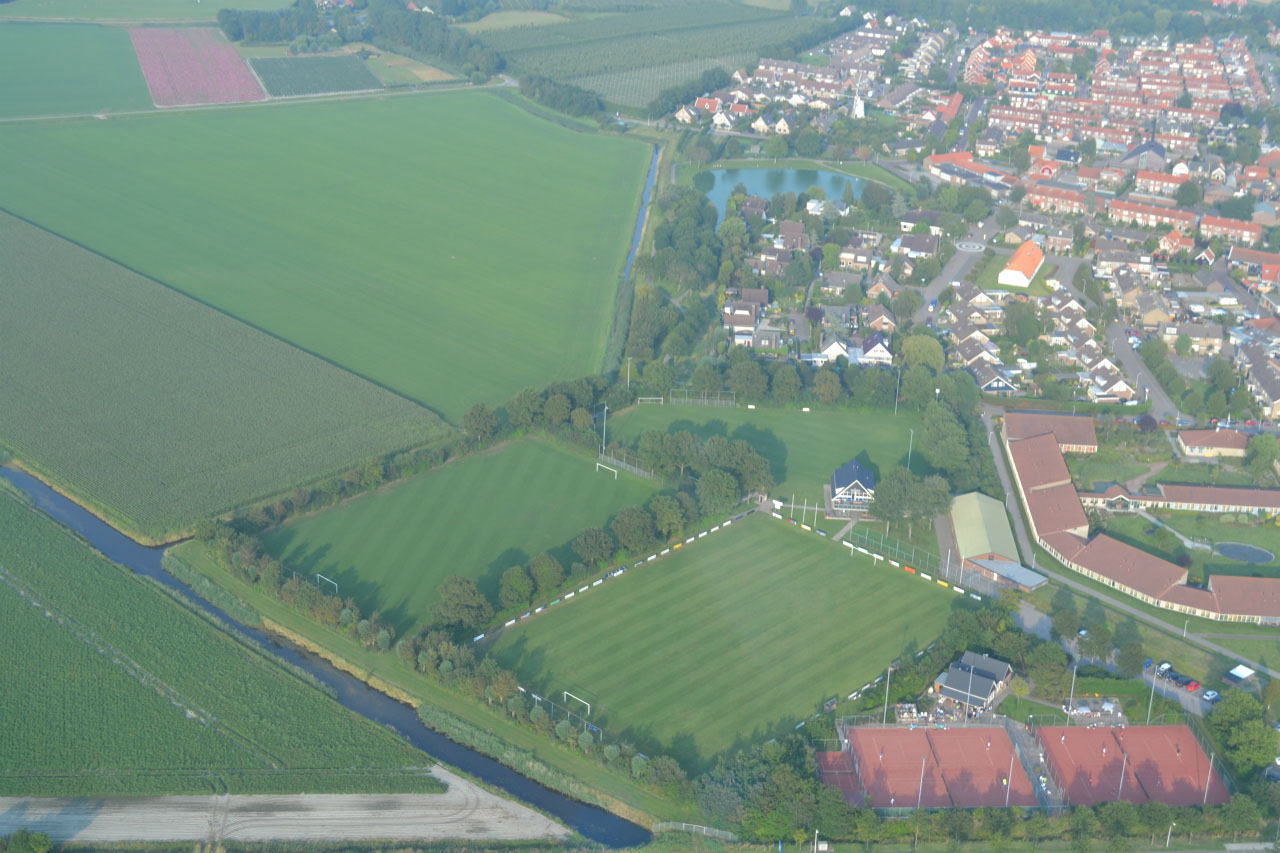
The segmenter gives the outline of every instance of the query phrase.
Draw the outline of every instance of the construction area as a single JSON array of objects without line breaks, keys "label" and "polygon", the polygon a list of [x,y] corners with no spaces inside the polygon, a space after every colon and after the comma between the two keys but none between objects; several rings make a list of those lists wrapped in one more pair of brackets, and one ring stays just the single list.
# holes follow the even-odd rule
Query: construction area
[{"label": "construction area", "polygon": [[1058,808],[1120,800],[1139,803],[1151,800],[1176,806],[1225,803],[1231,796],[1218,769],[1187,726],[1108,727],[1104,726],[1028,727],[1008,720],[1002,725],[956,727],[840,726],[840,749],[817,754],[822,782],[840,789],[848,803],[882,809],[1003,807],[1008,806]]}]

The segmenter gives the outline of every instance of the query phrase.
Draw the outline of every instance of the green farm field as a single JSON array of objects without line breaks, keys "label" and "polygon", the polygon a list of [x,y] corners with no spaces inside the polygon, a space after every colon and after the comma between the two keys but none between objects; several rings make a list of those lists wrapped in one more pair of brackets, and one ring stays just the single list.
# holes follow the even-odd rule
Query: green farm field
[{"label": "green farm field", "polygon": [[[213,20],[221,6],[215,2],[196,0],[14,0],[8,4],[0,4],[0,18],[23,18],[76,21],[131,22],[159,22]],[[288,0],[235,0],[234,9],[280,9],[288,5]]]},{"label": "green farm field", "polygon": [[365,611],[378,608],[403,636],[426,623],[439,583],[451,573],[471,577],[495,601],[501,573],[513,565],[523,565],[549,549],[568,570],[575,557],[566,546],[585,527],[603,525],[620,509],[645,502],[657,488],[657,483],[623,474],[616,480],[606,472],[595,473],[594,459],[540,440],[524,440],[482,455],[476,455],[337,507],[285,525],[265,537],[267,548],[290,568],[310,575],[318,571],[338,582],[342,596],[354,595]]},{"label": "green farm field", "polygon": [[913,642],[922,648],[932,640],[959,596],[916,577],[872,562],[829,540],[763,516],[753,516],[627,574],[500,634],[492,651],[503,664],[516,669],[522,682],[558,697],[565,689],[593,704],[592,719],[612,736],[673,754],[690,770],[701,768],[731,746],[759,742],[783,734],[818,710],[823,700],[862,688]]},{"label": "green farm field", "polygon": [[439,782],[422,774],[432,759],[387,732],[341,707],[314,687],[183,607],[153,584],[106,560],[50,519],[0,489],[0,536],[6,544],[0,575],[0,693],[5,723],[0,729],[0,796],[85,796],[190,793],[393,792],[441,790]]},{"label": "green farm field", "polygon": [[[823,501],[823,488],[837,467],[856,457],[877,476],[897,464],[906,464],[910,440],[908,429],[914,429],[918,438],[922,433],[921,419],[905,412],[894,418],[891,413],[864,413],[845,410],[818,410],[805,413],[794,409],[723,409],[676,405],[649,405],[629,409],[609,419],[609,438],[632,447],[644,431],[657,430],[668,432],[687,430],[701,436],[722,435],[732,439],[744,439],[769,461],[776,486],[770,493],[779,499],[814,502]],[[912,470],[921,475],[930,471],[917,443],[911,461]]]},{"label": "green farm field", "polygon": [[488,14],[478,20],[459,24],[458,27],[473,35],[520,27],[538,27],[565,23],[569,20],[561,15],[551,12],[536,10],[502,10]]},{"label": "green farm field", "polygon": [[0,440],[25,466],[116,525],[151,541],[174,538],[199,518],[216,514],[347,468],[367,459],[445,436],[450,428],[427,410],[17,218],[0,213],[0,257],[4,257],[4,307],[0,317]]},{"label": "green farm field", "polygon": [[[84,24],[60,24],[5,22],[0,17],[0,118],[58,115],[90,114],[153,109],[153,104],[127,30]],[[0,15],[21,3],[0,5]]]},{"label": "green farm field", "polygon": [[255,58],[251,60],[252,67],[270,95],[274,97],[288,97],[380,89],[383,85],[359,57],[350,54],[337,56]]},{"label": "green farm field", "polygon": [[599,371],[618,281],[635,218],[650,149],[636,141],[572,132],[484,92],[437,92],[432,94],[127,117],[118,120],[11,125],[2,131],[7,155],[30,166],[0,172],[0,199],[12,211],[456,420],[476,402],[502,403],[521,389]]}]

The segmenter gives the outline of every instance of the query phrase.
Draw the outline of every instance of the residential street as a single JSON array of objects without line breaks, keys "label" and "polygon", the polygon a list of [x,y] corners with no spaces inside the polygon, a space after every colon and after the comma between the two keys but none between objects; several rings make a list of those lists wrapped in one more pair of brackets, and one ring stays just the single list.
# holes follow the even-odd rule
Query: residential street
[{"label": "residential street", "polygon": [[[1098,600],[1110,607],[1150,626],[1170,634],[1179,633],[1169,623],[1130,604],[1121,596],[1113,596],[1099,591],[1071,577],[1070,571],[1038,565],[1032,543],[1017,501],[1017,496],[994,424],[994,417],[1004,414],[1002,410],[991,406],[984,406],[983,418],[987,428],[990,446],[1001,483],[1006,495],[1006,505],[1013,520],[1015,536],[1022,554],[1030,557],[1031,568],[1053,578],[1081,595]],[[1197,634],[1191,633],[1186,635],[1187,640],[1198,646],[1233,660],[1241,662],[1260,672],[1264,672],[1274,678],[1280,678],[1280,672],[1264,666]]]},{"label": "residential street", "polygon": [[[961,280],[983,257],[983,252],[957,250],[940,272],[920,293],[923,299],[922,307],[911,318],[918,324],[925,324],[930,317],[929,306],[932,300],[939,297],[952,280]],[[963,237],[958,243],[977,242],[976,235]]]},{"label": "residential street", "polygon": [[1112,324],[1106,329],[1105,337],[1121,368],[1127,377],[1132,380],[1141,399],[1145,389],[1149,389],[1152,416],[1159,420],[1166,420],[1174,424],[1180,414],[1169,396],[1159,384],[1130,344],[1125,334],[1123,323],[1117,322]]}]

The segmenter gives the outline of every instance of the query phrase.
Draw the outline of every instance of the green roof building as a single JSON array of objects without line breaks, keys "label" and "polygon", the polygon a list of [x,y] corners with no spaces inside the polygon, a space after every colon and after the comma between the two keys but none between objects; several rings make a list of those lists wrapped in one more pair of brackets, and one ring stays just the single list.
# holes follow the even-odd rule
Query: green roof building
[{"label": "green roof building", "polygon": [[956,497],[953,502],[951,516],[960,558],[965,561],[977,559],[999,559],[1018,562],[1020,558],[1004,505],[999,501],[978,492],[972,492]]}]

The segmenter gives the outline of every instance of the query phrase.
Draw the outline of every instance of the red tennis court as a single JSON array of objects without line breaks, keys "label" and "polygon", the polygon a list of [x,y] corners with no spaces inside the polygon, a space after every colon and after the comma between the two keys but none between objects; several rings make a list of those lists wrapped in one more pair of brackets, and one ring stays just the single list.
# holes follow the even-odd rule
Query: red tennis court
[{"label": "red tennis court", "polygon": [[956,807],[969,808],[988,806],[1034,806],[1038,803],[1024,769],[1015,756],[1011,740],[1004,728],[953,728],[928,730],[927,737],[941,771],[948,794]]},{"label": "red tennis court", "polygon": [[1134,762],[1126,759],[1110,728],[1040,727],[1035,730],[1048,766],[1064,788],[1068,805],[1090,805],[1122,799],[1134,803],[1146,802],[1148,798],[1136,776]]},{"label": "red tennis court", "polygon": [[1187,726],[1148,726],[1113,730],[1114,736],[1128,757],[1129,767],[1133,769],[1149,799],[1176,806],[1197,805],[1206,802],[1206,784],[1208,788],[1207,801],[1210,805],[1228,802],[1230,796],[1215,767],[1211,771],[1209,759]]},{"label": "red tennis court", "polygon": [[867,805],[878,808],[914,808],[918,805],[927,808],[947,808],[953,806],[924,730],[851,728],[846,730],[855,766],[867,796]]},{"label": "red tennis court", "polygon": [[840,751],[836,752],[817,752],[816,757],[823,784],[840,789],[846,802],[856,806],[862,806],[864,793],[855,771],[851,753]]}]

